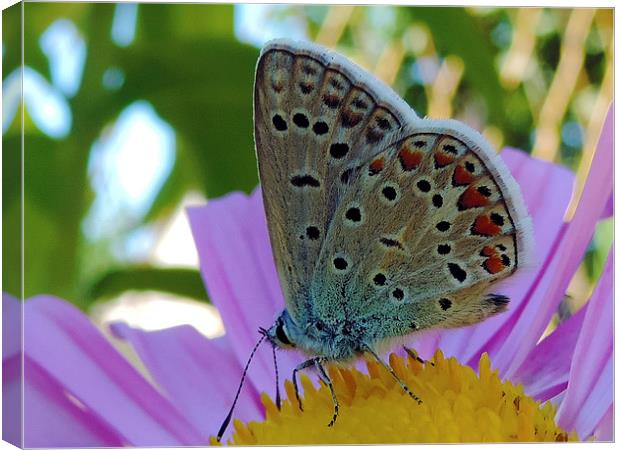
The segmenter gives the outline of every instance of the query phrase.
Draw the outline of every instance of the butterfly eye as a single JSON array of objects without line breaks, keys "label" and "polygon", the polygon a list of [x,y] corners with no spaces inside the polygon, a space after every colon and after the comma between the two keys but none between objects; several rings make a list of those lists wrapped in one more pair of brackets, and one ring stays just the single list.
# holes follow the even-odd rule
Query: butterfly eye
[{"label": "butterfly eye", "polygon": [[276,327],[275,333],[277,338],[281,342],[286,345],[292,345],[292,343],[289,339],[287,335],[285,327],[283,323],[284,322],[279,321]]}]

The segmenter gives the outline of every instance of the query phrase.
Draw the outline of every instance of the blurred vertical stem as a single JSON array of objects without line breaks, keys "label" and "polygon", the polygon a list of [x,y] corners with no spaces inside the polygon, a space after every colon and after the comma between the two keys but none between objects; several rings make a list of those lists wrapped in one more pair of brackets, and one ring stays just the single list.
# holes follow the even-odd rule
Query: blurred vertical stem
[{"label": "blurred vertical stem", "polygon": [[400,40],[392,40],[391,42],[387,43],[376,64],[374,72],[377,77],[389,85],[393,85],[397,77],[405,55],[405,48]]},{"label": "blurred vertical stem", "polygon": [[536,137],[532,152],[533,156],[553,162],[556,158],[560,142],[560,135],[559,130],[570,100],[574,92],[578,76],[582,69],[585,56],[584,44],[595,13],[595,9],[575,9],[570,14],[562,42],[559,63],[541,110],[536,131]]},{"label": "blurred vertical stem", "polygon": [[[589,172],[593,157],[600,134],[607,112],[610,107],[613,96],[613,63],[614,59],[613,48],[613,39],[603,39],[605,50],[605,55],[607,62],[605,72],[596,99],[593,110],[590,114],[585,133],[585,140],[576,176],[576,183],[571,202],[567,211],[567,219],[572,219],[583,190],[587,176]],[[598,18],[604,15],[611,15],[609,10],[597,11]],[[598,20],[598,27],[606,27],[603,19]],[[609,33],[610,37],[614,33]]]},{"label": "blurred vertical stem", "polygon": [[535,30],[539,19],[542,13],[542,8],[521,8],[516,11],[516,16],[514,20],[514,31],[512,37],[512,42],[500,70],[500,79],[504,87],[508,89],[514,89],[522,82],[529,64],[533,63],[532,58],[536,42],[536,35]]},{"label": "blurred vertical stem", "polygon": [[350,5],[338,5],[334,6],[329,6],[328,12],[316,36],[315,41],[320,44],[330,47],[335,47],[339,41],[350,19],[355,7]]},{"label": "blurred vertical stem", "polygon": [[427,115],[434,118],[449,118],[453,116],[452,105],[452,101],[463,75],[464,69],[464,63],[459,57],[452,55],[448,55],[442,62],[434,82],[430,87],[429,100],[429,105]]}]

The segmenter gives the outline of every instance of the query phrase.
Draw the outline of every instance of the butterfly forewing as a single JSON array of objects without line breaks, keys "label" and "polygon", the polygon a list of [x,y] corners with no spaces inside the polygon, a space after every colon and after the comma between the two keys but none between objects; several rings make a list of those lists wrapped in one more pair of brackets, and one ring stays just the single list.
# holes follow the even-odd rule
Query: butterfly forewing
[{"label": "butterfly forewing", "polygon": [[[334,212],[340,199],[359,174],[360,166],[370,153],[379,152],[401,127],[405,117],[416,115],[385,86],[371,87],[366,84],[357,69],[340,56],[311,45],[299,45],[277,40],[264,49],[257,65],[255,88],[255,137],[264,199],[274,256],[290,312],[295,315],[303,301],[307,300],[309,283]],[[394,98],[391,105],[381,100]]]}]

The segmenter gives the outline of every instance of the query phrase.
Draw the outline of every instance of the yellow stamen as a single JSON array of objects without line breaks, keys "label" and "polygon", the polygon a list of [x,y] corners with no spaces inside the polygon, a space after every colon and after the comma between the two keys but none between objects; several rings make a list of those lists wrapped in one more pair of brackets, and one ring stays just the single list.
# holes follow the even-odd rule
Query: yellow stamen
[{"label": "yellow stamen", "polygon": [[332,366],[328,369],[340,403],[340,413],[334,427],[327,428],[333,409],[331,395],[326,385],[316,389],[307,376],[301,378],[304,391],[303,412],[298,409],[291,381],[287,381],[285,387],[288,397],[280,411],[266,394],[261,397],[266,410],[266,418],[262,423],[252,422],[245,424],[236,420],[232,444],[245,445],[361,444],[396,443],[511,442],[577,440],[576,432],[567,433],[554,424],[555,408],[550,402],[543,404],[524,394],[523,386],[515,386],[509,381],[502,382],[496,371],[491,370],[490,362],[486,353],[481,357],[478,376],[470,367],[461,365],[455,358],[446,359],[438,350],[433,359],[424,364],[409,356],[406,361],[393,353],[390,357],[390,364],[399,376],[423,402],[420,406],[406,394],[385,369],[375,362],[367,362],[368,375],[355,370]]}]

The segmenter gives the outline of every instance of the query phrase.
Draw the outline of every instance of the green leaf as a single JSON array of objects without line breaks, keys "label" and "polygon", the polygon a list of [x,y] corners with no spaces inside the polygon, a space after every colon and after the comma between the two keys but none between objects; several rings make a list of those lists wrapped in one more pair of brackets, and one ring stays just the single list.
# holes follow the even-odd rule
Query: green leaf
[{"label": "green leaf", "polygon": [[194,171],[200,181],[202,190],[211,197],[222,195],[233,190],[251,191],[258,182],[253,139],[252,116],[252,95],[254,70],[259,50],[230,39],[216,38],[181,42],[161,42],[161,46],[138,46],[130,53],[121,55],[122,67],[127,75],[122,94],[126,99],[144,98],[153,104],[159,115],[171,124],[183,139],[185,151],[193,153],[188,159],[198,164]]},{"label": "green leaf", "polygon": [[161,291],[206,302],[209,302],[199,271],[191,269],[172,268],[128,267],[110,271],[94,282],[89,288],[84,300],[85,306],[97,300],[113,297],[130,290],[148,291]]},{"label": "green leaf", "polygon": [[2,169],[2,276],[3,290],[17,297],[21,297],[21,276],[22,262],[21,247],[22,237],[21,214],[22,210],[21,199],[21,139],[18,135],[8,138],[3,136]]},{"label": "green leaf", "polygon": [[172,41],[185,38],[198,39],[209,37],[224,37],[233,38],[234,28],[234,5],[174,4],[170,5],[162,4],[140,4],[138,13],[139,23],[136,41],[141,44],[148,42]]},{"label": "green leaf", "polygon": [[2,78],[5,79],[8,74],[21,65],[21,21],[22,3],[20,2],[2,11],[2,21],[3,31],[2,35],[3,51]]},{"label": "green leaf", "polygon": [[463,60],[465,67],[464,77],[484,96],[489,109],[488,121],[500,126],[505,122],[505,111],[503,106],[504,92],[501,86],[495,66],[495,53],[490,43],[490,34],[483,29],[478,21],[463,8],[445,7],[413,7],[407,9],[414,20],[421,20],[427,24],[431,32],[433,41],[442,56],[453,54],[458,56]]},{"label": "green leaf", "polygon": [[614,230],[614,217],[599,221],[597,225],[590,247],[585,255],[584,262],[587,274],[590,282],[595,285],[604,269],[613,240]]}]

